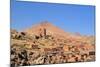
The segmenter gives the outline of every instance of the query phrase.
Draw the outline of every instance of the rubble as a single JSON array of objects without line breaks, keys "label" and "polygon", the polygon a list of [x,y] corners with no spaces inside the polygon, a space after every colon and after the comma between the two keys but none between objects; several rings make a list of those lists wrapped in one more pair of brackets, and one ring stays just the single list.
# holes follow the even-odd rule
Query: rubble
[{"label": "rubble", "polygon": [[[11,31],[11,57],[10,55],[11,59],[11,67],[24,66],[30,65],[45,64],[50,64],[67,63],[80,62],[91,61],[95,61],[95,45],[93,44],[94,38],[92,37],[88,39],[88,37],[84,37],[80,35],[78,36],[80,37],[77,37],[73,36],[75,37],[69,36],[68,38],[68,36],[64,38],[64,37],[53,35],[55,34],[48,34],[47,35],[48,31],[45,27],[42,28],[44,28],[42,33],[35,35],[37,34],[33,34],[31,35],[25,32],[19,32],[15,30],[13,31]],[[49,25],[48,23],[47,25]],[[44,26],[43,24],[42,26]]]}]

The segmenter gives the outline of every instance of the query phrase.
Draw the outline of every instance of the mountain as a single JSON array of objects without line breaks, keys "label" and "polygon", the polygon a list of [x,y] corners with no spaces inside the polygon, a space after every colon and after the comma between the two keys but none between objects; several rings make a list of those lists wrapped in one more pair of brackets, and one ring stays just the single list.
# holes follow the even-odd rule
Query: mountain
[{"label": "mountain", "polygon": [[[55,26],[47,21],[43,21],[45,22],[41,22],[40,24],[34,25],[30,28],[24,31],[31,33],[37,33],[40,31],[43,31],[44,27],[46,29],[48,34],[59,34],[63,33],[64,34],[68,34],[59,28]],[[34,32],[34,31],[35,31],[36,32]]]},{"label": "mountain", "polygon": [[23,67],[26,63],[26,65],[43,64],[50,64],[63,63],[76,62],[93,61],[95,60],[95,37],[93,36],[85,36],[81,35],[78,33],[74,34],[73,32],[73,34],[67,31],[68,32],[66,32],[58,27],[54,25],[47,21],[44,21],[38,24],[34,25],[31,27],[19,32],[20,31],[14,30],[16,29],[11,29],[11,65],[15,65],[11,67],[16,67],[17,64],[17,66],[22,65]]},{"label": "mountain", "polygon": [[[63,38],[63,37],[66,38],[71,37],[71,36],[76,38],[76,35],[74,35],[68,32],[66,32],[58,27],[54,25],[47,21],[44,21],[40,23],[32,26],[32,27],[29,28],[24,30],[24,32],[26,32],[31,35],[37,35],[41,34],[44,35],[44,30],[45,28],[46,32],[47,35],[51,35],[55,37],[56,37],[60,38],[58,37]],[[78,36],[77,37],[78,39]]]}]

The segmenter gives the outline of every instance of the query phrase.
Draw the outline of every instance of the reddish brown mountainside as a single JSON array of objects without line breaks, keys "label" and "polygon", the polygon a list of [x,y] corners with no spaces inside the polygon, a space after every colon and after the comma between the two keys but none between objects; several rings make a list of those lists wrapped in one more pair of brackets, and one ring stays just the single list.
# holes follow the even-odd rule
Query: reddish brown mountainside
[{"label": "reddish brown mountainside", "polygon": [[[88,39],[88,38],[86,35],[85,37],[79,34],[80,35],[73,33],[73,34],[69,32],[65,32],[65,31],[56,26],[55,26],[47,21],[43,21],[45,22],[41,22],[40,24],[33,25],[33,26],[29,28],[24,30],[24,32],[26,32],[30,35],[40,35],[40,34],[44,35],[44,28],[46,31],[47,36],[48,35],[52,35],[54,37],[59,38],[70,39],[68,38],[75,39],[85,39],[83,38]],[[92,36],[92,38],[93,38],[93,37]]]},{"label": "reddish brown mountainside", "polygon": [[41,24],[33,25],[32,27],[25,30],[24,31],[30,34],[32,34],[39,35],[40,33],[43,34],[44,29],[46,29],[46,33],[49,35],[60,36],[64,37],[69,36],[69,33],[65,32],[61,29],[57,27],[46,21],[44,22],[39,23]]},{"label": "reddish brown mountainside", "polygon": [[28,65],[41,64],[51,64],[62,63],[77,62],[94,61],[95,61],[95,40],[94,36],[84,36],[79,34],[79,33],[77,34],[66,32],[50,23],[46,21],[44,22],[39,23],[41,24],[33,25],[32,27],[28,28],[23,31],[20,32],[16,30],[11,29],[11,67],[22,66]]}]

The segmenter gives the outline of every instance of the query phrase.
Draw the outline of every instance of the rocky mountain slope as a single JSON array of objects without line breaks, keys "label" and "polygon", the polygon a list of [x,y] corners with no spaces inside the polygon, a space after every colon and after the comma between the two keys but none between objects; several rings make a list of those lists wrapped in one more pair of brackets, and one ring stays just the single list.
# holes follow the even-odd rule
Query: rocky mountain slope
[{"label": "rocky mountain slope", "polygon": [[49,64],[64,63],[77,62],[94,61],[95,59],[95,37],[93,36],[87,36],[72,34],[68,32],[66,32],[59,28],[46,21],[36,25],[34,25],[31,27],[20,32],[16,30],[11,29],[11,65],[12,67],[23,66],[29,65],[44,64]]}]

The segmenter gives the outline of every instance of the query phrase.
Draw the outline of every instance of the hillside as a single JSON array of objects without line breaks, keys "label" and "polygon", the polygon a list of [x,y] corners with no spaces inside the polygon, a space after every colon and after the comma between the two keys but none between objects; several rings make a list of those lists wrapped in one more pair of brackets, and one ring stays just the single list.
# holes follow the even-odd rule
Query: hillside
[{"label": "hillside", "polygon": [[14,67],[18,66],[18,65],[20,66],[41,64],[51,64],[64,63],[77,62],[94,61],[95,59],[95,37],[93,36],[87,36],[72,34],[70,32],[66,32],[59,28],[60,27],[55,26],[52,24],[46,21],[44,22],[42,22],[39,24],[34,25],[31,27],[19,32],[19,31],[11,29],[11,66]]}]

